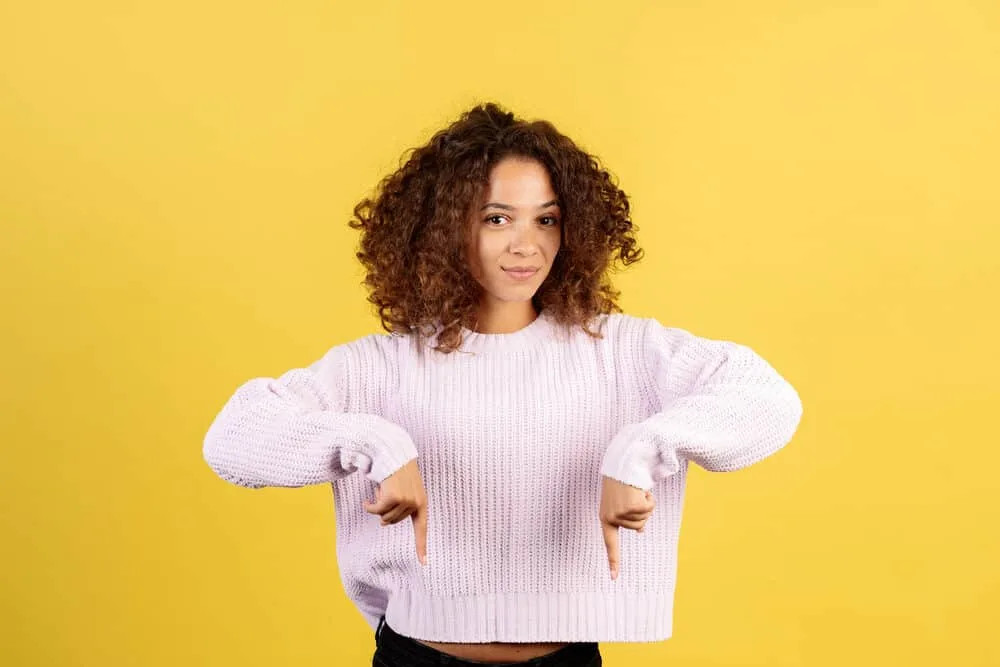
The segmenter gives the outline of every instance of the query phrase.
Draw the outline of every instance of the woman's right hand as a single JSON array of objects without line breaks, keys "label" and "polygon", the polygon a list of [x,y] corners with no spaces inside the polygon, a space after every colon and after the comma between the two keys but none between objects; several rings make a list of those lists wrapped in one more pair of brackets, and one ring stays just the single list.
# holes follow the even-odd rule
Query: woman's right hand
[{"label": "woman's right hand", "polygon": [[411,517],[415,534],[416,549],[419,561],[426,566],[426,511],[427,499],[425,487],[415,458],[387,478],[377,487],[375,500],[364,504],[368,513],[380,515],[382,526],[398,523],[406,518]]}]

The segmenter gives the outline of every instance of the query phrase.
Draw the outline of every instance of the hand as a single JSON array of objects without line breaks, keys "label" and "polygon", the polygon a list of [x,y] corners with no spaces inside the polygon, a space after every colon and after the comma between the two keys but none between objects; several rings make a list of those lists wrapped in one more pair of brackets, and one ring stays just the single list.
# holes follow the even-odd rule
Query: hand
[{"label": "hand", "polygon": [[426,566],[426,510],[427,500],[425,488],[415,458],[387,478],[377,487],[375,500],[365,503],[364,507],[367,512],[380,515],[382,526],[398,523],[406,518],[411,517],[415,534],[416,549],[419,561]]},{"label": "hand", "polygon": [[600,508],[600,516],[612,579],[617,579],[620,561],[619,548],[619,527],[643,532],[646,520],[650,517],[655,506],[655,500],[652,493],[623,483],[603,475]]}]

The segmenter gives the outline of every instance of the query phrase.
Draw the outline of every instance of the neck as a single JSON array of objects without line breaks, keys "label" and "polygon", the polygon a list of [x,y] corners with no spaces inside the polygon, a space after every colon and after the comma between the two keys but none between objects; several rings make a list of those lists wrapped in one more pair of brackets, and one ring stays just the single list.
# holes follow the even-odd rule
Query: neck
[{"label": "neck", "polygon": [[480,333],[512,333],[526,327],[537,318],[538,314],[530,300],[525,302],[512,302],[494,303],[484,302],[480,307],[478,314],[478,322],[474,330]]}]

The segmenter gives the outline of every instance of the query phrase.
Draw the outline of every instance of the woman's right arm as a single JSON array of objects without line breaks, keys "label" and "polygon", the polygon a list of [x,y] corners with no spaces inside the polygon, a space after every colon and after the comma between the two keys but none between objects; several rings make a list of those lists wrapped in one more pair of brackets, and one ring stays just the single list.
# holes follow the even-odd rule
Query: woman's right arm
[{"label": "woman's right arm", "polygon": [[207,463],[219,477],[233,484],[250,488],[273,487],[298,487],[331,481],[359,470],[378,484],[418,456],[415,446],[407,431],[378,415],[347,412],[345,390],[347,376],[346,347],[342,345],[333,348],[309,367],[290,370],[277,378],[262,377],[250,380],[238,388],[215,418],[204,439],[203,454]]}]

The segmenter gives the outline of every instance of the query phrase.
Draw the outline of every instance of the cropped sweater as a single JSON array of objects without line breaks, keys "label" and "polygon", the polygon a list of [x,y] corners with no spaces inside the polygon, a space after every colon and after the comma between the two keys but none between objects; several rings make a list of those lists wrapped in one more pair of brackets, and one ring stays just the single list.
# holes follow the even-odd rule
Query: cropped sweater
[{"label": "cropped sweater", "polygon": [[[614,313],[595,319],[601,338],[559,325],[544,313],[513,334],[486,334],[464,330],[462,347],[449,355],[430,349],[434,341],[401,334],[374,334],[335,346],[307,367],[245,381],[226,402],[206,433],[202,455],[220,478],[250,488],[331,484],[335,503],[337,558],[344,590],[373,629],[382,615],[400,635],[440,642],[644,642],[671,637],[679,533],[686,476],[690,461],[710,471],[735,471],[766,458],[790,441],[801,419],[802,407],[797,391],[763,358],[745,345],[700,337],[652,319]],[[427,564],[419,563],[410,520],[386,526],[363,509],[381,481],[415,458],[427,491]],[[598,511],[602,475],[655,493],[656,508],[642,533],[621,529],[619,577],[611,579]]]}]

